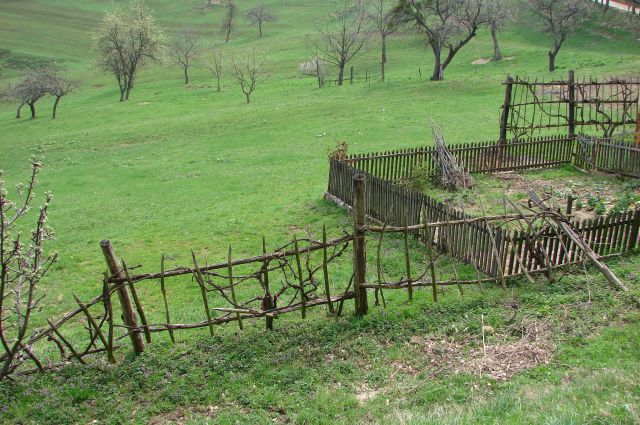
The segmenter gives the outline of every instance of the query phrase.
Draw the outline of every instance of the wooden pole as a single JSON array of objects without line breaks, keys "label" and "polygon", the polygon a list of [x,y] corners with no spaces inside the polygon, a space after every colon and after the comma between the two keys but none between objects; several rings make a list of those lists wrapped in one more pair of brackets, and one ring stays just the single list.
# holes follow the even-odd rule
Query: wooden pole
[{"label": "wooden pole", "polygon": [[[232,248],[229,244],[228,255],[228,272],[229,276],[228,276],[232,299],[233,304],[235,309],[237,305],[237,300],[236,296],[234,280],[233,274],[232,255]],[[240,330],[243,330],[243,325],[241,316],[239,312],[236,314],[239,327]]]},{"label": "wooden pole", "polygon": [[356,315],[361,316],[366,315],[368,311],[367,289],[362,287],[366,282],[366,240],[364,227],[366,223],[365,188],[365,175],[358,174],[353,177],[353,207],[354,230],[353,253],[355,308]]},{"label": "wooden pole", "polygon": [[[325,294],[328,301],[328,308],[330,313],[334,315],[334,307],[331,301],[330,288],[328,268],[328,257],[327,248],[326,246],[323,249],[323,271],[325,290]],[[326,245],[327,242],[326,224],[323,224],[323,244]]]},{"label": "wooden pole", "polygon": [[[262,275],[264,288],[264,296],[262,306],[263,310],[267,311],[275,308],[274,299],[270,292],[269,283],[269,262],[265,260],[263,263],[263,271]],[[273,330],[273,317],[267,316],[265,325],[267,330]],[[266,255],[266,240],[264,236],[262,239],[262,249],[263,255]]]},{"label": "wooden pole", "polygon": [[637,110],[638,108],[637,114],[636,127],[635,140],[635,144],[639,146],[640,146],[640,102],[639,100]]},{"label": "wooden pole", "polygon": [[575,75],[574,70],[569,70],[568,79],[569,102],[568,109],[568,135],[571,140],[575,137],[575,122],[576,102]]},{"label": "wooden pole", "polygon": [[214,332],[212,320],[211,311],[208,302],[207,292],[203,276],[196,257],[194,252],[192,250],[192,258],[194,265],[194,275],[198,284],[200,288],[204,307],[207,318],[208,327],[209,327],[210,336],[214,336]]},{"label": "wooden pole", "polygon": [[500,136],[499,140],[500,148],[497,160],[498,165],[501,167],[503,163],[503,158],[504,154],[505,146],[507,142],[507,129],[509,117],[509,113],[511,102],[513,83],[513,79],[511,76],[507,76],[507,80],[506,85],[504,102],[501,115],[500,130]]},{"label": "wooden pole", "polygon": [[[135,354],[139,354],[144,352],[144,344],[131,301],[126,285],[120,282],[117,286],[117,291],[122,311],[122,315],[123,321],[129,330],[131,340]],[[109,240],[103,240],[100,244],[110,273],[113,278],[125,280],[126,278],[111,244]]]}]

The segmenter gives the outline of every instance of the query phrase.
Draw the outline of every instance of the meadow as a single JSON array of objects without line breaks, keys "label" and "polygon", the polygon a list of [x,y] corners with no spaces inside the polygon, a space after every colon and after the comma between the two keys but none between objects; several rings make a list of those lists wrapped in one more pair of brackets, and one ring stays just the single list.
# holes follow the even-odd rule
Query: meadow
[{"label": "meadow", "polygon": [[[0,102],[0,167],[11,186],[27,177],[29,157],[36,155],[44,164],[37,195],[49,190],[55,195],[49,222],[57,234],[49,248],[61,257],[43,287],[47,292],[46,316],[71,309],[73,292],[86,300],[100,291],[104,263],[98,242],[107,238],[127,261],[155,270],[163,253],[171,265],[188,263],[192,251],[211,262],[224,261],[230,243],[237,257],[259,254],[263,235],[272,248],[290,241],[293,233],[319,234],[324,223],[334,237],[351,224],[348,214],[323,200],[328,171],[327,152],[341,141],[354,153],[431,144],[430,116],[443,127],[448,143],[496,139],[506,74],[545,78],[564,77],[571,68],[579,75],[637,74],[640,63],[640,41],[612,27],[596,12],[561,49],[555,74],[546,72],[549,39],[537,30],[533,15],[524,7],[518,22],[500,36],[505,61],[474,66],[473,61],[492,56],[491,36],[485,29],[458,54],[441,82],[428,81],[433,60],[421,37],[408,31],[390,39],[386,81],[317,88],[315,80],[298,75],[298,64],[310,57],[304,42],[316,19],[332,12],[331,3],[302,0],[265,1],[280,18],[265,25],[264,38],[257,39],[257,29],[242,20],[226,44],[218,31],[221,9],[204,10],[200,0],[148,0],[169,37],[188,25],[198,29],[209,46],[222,45],[224,56],[253,46],[265,56],[270,75],[247,103],[230,75],[223,77],[223,92],[216,93],[214,77],[202,66],[194,68],[189,86],[183,86],[181,69],[164,64],[147,67],[140,74],[130,101],[119,103],[116,81],[96,69],[91,33],[110,4],[99,0],[0,0],[0,89],[16,79],[22,66],[55,58],[81,86],[61,102],[57,120],[50,120],[50,99],[38,103],[38,119],[14,119],[16,104]],[[437,305],[422,291],[410,305],[400,293],[391,297],[388,310],[375,309],[363,320],[352,317],[350,304],[343,318],[327,318],[324,311],[316,310],[310,320],[282,319],[273,333],[266,333],[260,323],[242,333],[225,326],[213,339],[202,333],[184,334],[176,346],[155,342],[141,358],[126,357],[117,368],[98,363],[89,367],[71,366],[58,373],[32,377],[26,383],[0,384],[0,418],[9,423],[289,423],[637,423],[640,419],[639,317],[598,275],[565,276],[559,284],[516,282],[506,291],[495,288],[470,288],[463,297],[449,290]],[[519,305],[519,315],[553,323],[554,360],[500,382],[465,370],[437,373],[421,344],[409,344],[412,337],[463,339],[477,349],[481,313],[497,331],[495,340],[506,333],[511,312],[507,300]],[[616,259],[613,269],[636,290],[640,287],[637,258]],[[357,76],[378,72],[378,47],[377,43],[353,64]],[[174,300],[188,309],[190,292]],[[240,5],[242,11],[261,2],[250,0]]]}]

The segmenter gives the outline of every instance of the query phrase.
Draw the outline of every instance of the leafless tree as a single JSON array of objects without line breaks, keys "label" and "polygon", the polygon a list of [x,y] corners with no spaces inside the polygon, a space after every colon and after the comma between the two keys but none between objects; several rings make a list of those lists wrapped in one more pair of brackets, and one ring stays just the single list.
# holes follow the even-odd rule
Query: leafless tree
[{"label": "leafless tree", "polygon": [[39,290],[39,284],[58,258],[56,254],[44,255],[44,242],[52,238],[53,232],[47,224],[48,210],[52,197],[50,193],[46,193],[44,203],[41,207],[29,239],[24,241],[19,230],[24,226],[23,221],[34,200],[34,189],[37,183],[37,178],[41,165],[33,159],[31,177],[28,185],[18,185],[18,201],[9,200],[4,180],[0,180],[0,344],[3,352],[0,356],[0,380],[9,376],[23,362],[30,359],[43,371],[43,367],[30,346],[25,342],[27,338],[33,316],[41,307],[42,296]]},{"label": "leafless tree", "polygon": [[170,55],[174,63],[183,69],[184,75],[184,83],[185,85],[189,84],[189,69],[194,66],[194,64],[199,54],[199,38],[193,29],[185,28],[177,37],[173,39],[170,45]]},{"label": "leafless tree", "polygon": [[581,0],[528,0],[529,4],[540,18],[541,30],[551,36],[553,40],[553,47],[548,53],[549,62],[548,67],[549,71],[554,71],[556,56],[569,35],[574,32],[583,20],[592,2],[585,2]]},{"label": "leafless tree", "polygon": [[264,5],[260,5],[249,10],[246,14],[247,19],[252,23],[258,25],[259,31],[259,37],[261,38],[263,34],[263,23],[268,22],[272,22],[276,21],[277,17]]},{"label": "leafless tree", "polygon": [[44,69],[45,87],[46,91],[51,95],[55,97],[52,113],[52,119],[56,119],[57,109],[62,98],[63,97],[71,93],[77,86],[76,82],[73,81],[66,78],[62,75],[62,70],[57,65],[53,64]]},{"label": "leafless tree", "polygon": [[238,10],[234,0],[224,0],[223,4],[225,9],[225,12],[221,26],[222,31],[225,33],[225,42],[229,42],[231,32],[235,25],[235,20]]},{"label": "leafless tree", "polygon": [[221,92],[221,80],[224,72],[223,61],[222,48],[217,48],[213,50],[211,55],[207,61],[207,67],[213,74],[217,81],[217,92]]},{"label": "leafless tree", "polygon": [[515,21],[518,10],[512,0],[488,0],[487,5],[487,23],[491,33],[493,42],[494,49],[493,60],[498,61],[502,60],[502,54],[500,49],[497,34],[511,23]]},{"label": "leafless tree", "polygon": [[35,105],[40,99],[47,95],[47,72],[42,68],[27,70],[20,81],[14,86],[10,87],[7,93],[7,97],[14,99],[19,103],[16,114],[16,118],[20,118],[22,107],[28,105],[30,109],[32,119],[36,118],[36,110]]},{"label": "leafless tree", "polygon": [[[424,34],[435,58],[434,69],[431,80],[444,80],[444,72],[455,56],[477,33],[478,29],[487,22],[487,13],[486,0],[400,0],[396,11],[405,22]],[[442,61],[442,55],[446,50],[446,57]]]},{"label": "leafless tree", "polygon": [[363,54],[369,40],[370,36],[366,28],[367,16],[364,5],[361,1],[339,0],[336,11],[322,22],[316,24],[318,37],[315,41],[319,50],[323,51],[326,62],[338,68],[338,85],[342,85],[344,80],[344,71],[347,64],[357,56]]},{"label": "leafless tree", "polygon": [[250,96],[256,89],[259,84],[268,78],[268,75],[264,69],[264,59],[258,56],[253,48],[246,54],[248,55],[240,60],[234,55],[231,57],[230,72],[239,85],[246,98],[246,102],[250,104]]},{"label": "leafless tree", "polygon": [[386,42],[388,37],[396,32],[398,28],[398,19],[394,9],[396,2],[395,0],[369,0],[369,6],[368,15],[380,37],[381,43],[381,80],[385,81],[385,65],[387,61],[387,49]]},{"label": "leafless tree", "polygon": [[105,15],[101,24],[94,35],[99,55],[98,64],[103,70],[112,74],[116,77],[120,90],[120,101],[128,100],[134,85],[138,71],[149,62],[159,61],[164,47],[164,35],[157,25],[153,14],[145,5],[143,0],[131,0],[126,10],[117,6]]}]

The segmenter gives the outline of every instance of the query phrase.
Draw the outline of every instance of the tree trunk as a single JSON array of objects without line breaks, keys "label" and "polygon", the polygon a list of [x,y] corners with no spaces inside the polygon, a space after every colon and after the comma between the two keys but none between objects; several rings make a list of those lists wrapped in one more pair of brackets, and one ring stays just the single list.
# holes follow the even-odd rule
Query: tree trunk
[{"label": "tree trunk", "polygon": [[250,102],[250,95],[249,93],[245,93],[246,99],[246,103],[249,104]]},{"label": "tree trunk", "polygon": [[185,81],[184,84],[187,85],[189,84],[189,80],[188,69],[186,66],[184,69],[184,77]]},{"label": "tree trunk", "polygon": [[262,38],[262,22],[259,22],[259,38]]},{"label": "tree trunk", "polygon": [[441,60],[441,50],[435,47],[432,47],[434,55],[435,61],[433,74],[431,78],[432,81],[440,81],[444,79],[444,72]]},{"label": "tree trunk", "polygon": [[557,50],[553,52],[551,51],[548,52],[549,60],[548,69],[551,73],[552,72],[555,70],[555,59],[557,54]]},{"label": "tree trunk", "polygon": [[502,56],[499,45],[497,37],[497,32],[496,28],[492,26],[491,30],[492,40],[493,38],[494,52],[494,56],[493,61],[498,61],[502,60]]},{"label": "tree trunk", "polygon": [[217,92],[220,92],[221,91],[220,78],[217,78]]},{"label": "tree trunk", "polygon": [[385,65],[387,60],[386,49],[386,35],[383,34],[381,38],[381,80],[385,82]]},{"label": "tree trunk", "polygon": [[61,99],[61,96],[56,96],[56,99],[53,106],[52,119],[56,119],[57,108],[59,103]]},{"label": "tree trunk", "polygon": [[28,103],[29,106],[31,111],[31,118],[34,119],[36,118],[35,102]]},{"label": "tree trunk", "polygon": [[227,29],[226,35],[225,42],[228,42],[230,37],[231,30],[231,26],[230,25]]},{"label": "tree trunk", "polygon": [[339,66],[338,85],[341,86],[343,85],[344,74],[344,70],[345,64],[340,64]]},{"label": "tree trunk", "polygon": [[21,111],[22,107],[26,104],[24,103],[22,104],[18,107],[16,115],[16,119],[22,118],[21,117]]}]

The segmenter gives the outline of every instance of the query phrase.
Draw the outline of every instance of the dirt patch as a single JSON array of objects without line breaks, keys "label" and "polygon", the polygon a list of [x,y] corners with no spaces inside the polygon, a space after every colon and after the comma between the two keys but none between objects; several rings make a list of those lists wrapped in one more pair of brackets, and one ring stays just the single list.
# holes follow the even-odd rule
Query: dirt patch
[{"label": "dirt patch", "polygon": [[[546,323],[535,320],[523,320],[518,326],[507,330],[504,334],[496,334],[491,337],[491,342],[483,345],[476,340],[456,340],[452,338],[420,337],[419,344],[416,337],[412,338],[413,344],[418,345],[434,371],[432,377],[442,373],[465,373],[476,374],[489,377],[497,381],[505,381],[510,379],[513,375],[536,366],[549,363],[553,352],[553,347],[550,341],[550,328]],[[521,335],[519,339],[513,340],[514,333]],[[407,365],[402,365],[402,370],[407,372]]]},{"label": "dirt patch", "polygon": [[356,398],[360,406],[364,405],[370,400],[374,399],[378,394],[380,390],[375,390],[370,388],[365,382],[356,388]]},{"label": "dirt patch", "polygon": [[488,63],[492,61],[490,59],[480,58],[472,62],[473,65],[483,65]]}]

